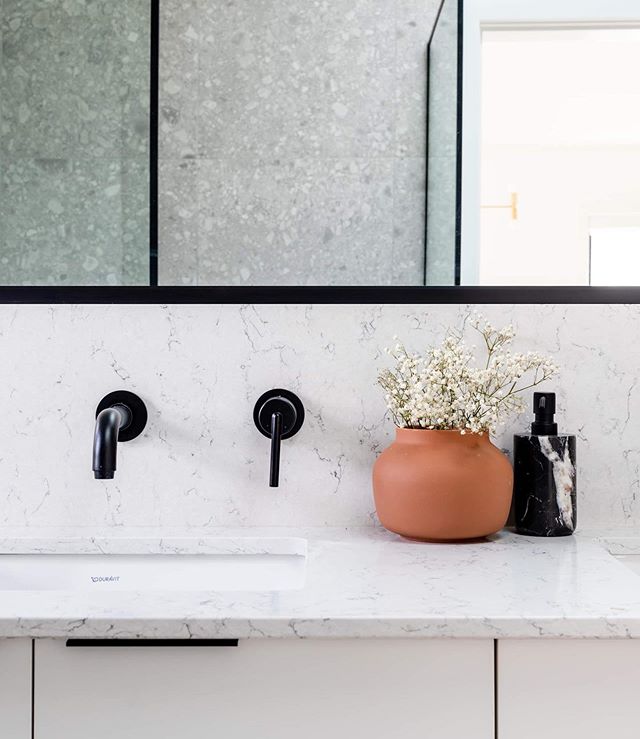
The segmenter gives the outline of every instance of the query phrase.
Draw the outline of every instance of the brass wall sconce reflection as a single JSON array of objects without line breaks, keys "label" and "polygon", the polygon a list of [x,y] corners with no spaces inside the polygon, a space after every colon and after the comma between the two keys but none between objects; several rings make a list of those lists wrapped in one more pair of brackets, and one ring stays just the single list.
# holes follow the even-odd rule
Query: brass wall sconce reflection
[{"label": "brass wall sconce reflection", "polygon": [[509,204],[501,205],[481,205],[481,208],[486,209],[506,209],[510,210],[511,218],[512,221],[518,220],[519,214],[518,208],[519,204],[519,198],[518,193],[514,192],[510,192],[510,200]]}]

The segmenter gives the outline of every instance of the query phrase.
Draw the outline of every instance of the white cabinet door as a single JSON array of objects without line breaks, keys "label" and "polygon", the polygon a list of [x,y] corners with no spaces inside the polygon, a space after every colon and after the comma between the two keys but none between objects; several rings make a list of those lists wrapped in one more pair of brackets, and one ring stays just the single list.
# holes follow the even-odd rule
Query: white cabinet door
[{"label": "white cabinet door", "polygon": [[36,642],[35,739],[275,739],[390,739],[493,739],[493,645],[492,641],[442,640],[325,640],[246,640],[236,648],[178,647],[113,647],[67,648],[62,640],[45,640]]},{"label": "white cabinet door", "polygon": [[24,639],[16,640],[2,639],[0,643],[0,737],[8,739],[31,739],[31,693],[32,671],[32,645],[31,640]]},{"label": "white cabinet door", "polygon": [[640,735],[640,641],[622,640],[516,640],[498,642],[498,739],[628,739],[638,739]]}]

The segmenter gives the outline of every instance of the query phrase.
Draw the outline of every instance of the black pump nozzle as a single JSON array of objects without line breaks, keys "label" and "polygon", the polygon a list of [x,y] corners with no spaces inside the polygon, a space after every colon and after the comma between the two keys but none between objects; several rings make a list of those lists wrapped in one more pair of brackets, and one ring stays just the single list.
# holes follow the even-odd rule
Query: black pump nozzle
[{"label": "black pump nozzle", "polygon": [[554,420],[554,416],[556,411],[556,397],[555,393],[534,392],[534,408],[535,420],[531,426],[531,431],[533,435],[548,436],[553,436],[558,434],[558,428],[557,424]]}]

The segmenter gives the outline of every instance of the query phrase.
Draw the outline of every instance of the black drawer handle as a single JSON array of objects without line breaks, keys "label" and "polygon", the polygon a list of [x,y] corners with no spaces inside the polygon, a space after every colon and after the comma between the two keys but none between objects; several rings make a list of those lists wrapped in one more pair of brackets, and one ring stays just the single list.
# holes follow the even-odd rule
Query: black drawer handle
[{"label": "black drawer handle", "polygon": [[238,647],[238,639],[142,639],[69,639],[65,642],[67,647]]}]

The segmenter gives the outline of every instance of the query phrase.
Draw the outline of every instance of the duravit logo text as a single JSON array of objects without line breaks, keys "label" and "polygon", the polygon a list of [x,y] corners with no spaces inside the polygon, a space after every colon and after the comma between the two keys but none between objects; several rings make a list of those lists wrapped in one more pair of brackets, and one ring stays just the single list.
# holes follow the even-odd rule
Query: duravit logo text
[{"label": "duravit logo text", "polygon": [[121,576],[91,576],[91,581],[94,583],[119,582]]}]

